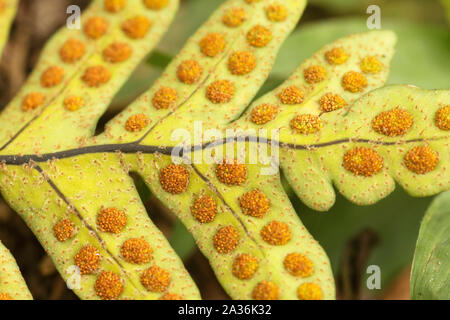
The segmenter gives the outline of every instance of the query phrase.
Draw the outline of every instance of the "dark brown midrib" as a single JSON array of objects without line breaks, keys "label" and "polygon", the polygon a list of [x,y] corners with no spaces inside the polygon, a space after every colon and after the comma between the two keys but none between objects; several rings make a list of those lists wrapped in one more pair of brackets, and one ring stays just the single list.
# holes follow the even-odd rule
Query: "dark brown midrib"
[{"label": "dark brown midrib", "polygon": [[[156,146],[142,145],[137,142],[131,142],[133,143],[96,145],[39,155],[35,154],[15,155],[0,155],[0,163],[7,165],[22,165],[31,162],[41,163],[51,160],[64,159],[84,155],[103,153],[115,153],[120,152],[126,154],[142,153],[143,154],[155,154],[172,155],[172,152],[176,150],[176,147],[168,146]],[[363,143],[387,146],[399,145],[418,142],[433,141],[447,139],[449,136],[436,137],[427,139],[421,138],[399,141],[384,141],[378,140],[345,138],[316,144],[301,144],[285,143],[274,140],[252,136],[238,136],[234,137],[217,140],[200,145],[194,145],[187,149],[181,150],[177,157],[183,157],[188,153],[192,153],[197,151],[210,149],[222,145],[238,141],[256,143],[264,143],[272,145],[278,145],[281,149],[304,150],[313,150],[340,144],[349,143]]]}]

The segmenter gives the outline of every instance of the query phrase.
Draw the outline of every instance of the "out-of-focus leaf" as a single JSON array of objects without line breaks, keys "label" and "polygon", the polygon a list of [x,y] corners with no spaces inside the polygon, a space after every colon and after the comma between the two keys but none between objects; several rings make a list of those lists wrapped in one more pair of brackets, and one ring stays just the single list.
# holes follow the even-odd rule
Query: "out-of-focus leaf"
[{"label": "out-of-focus leaf", "polygon": [[411,298],[420,300],[425,299],[437,299],[446,300],[450,299],[450,254],[449,250],[450,246],[450,190],[436,197],[427,211],[421,225],[416,247],[411,277]]},{"label": "out-of-focus leaf", "polygon": [[[388,84],[412,84],[425,89],[447,89],[449,84],[450,64],[450,34],[446,26],[418,24],[405,21],[383,19],[383,28],[395,31],[398,37],[398,43],[396,47],[396,54],[392,62],[392,66]],[[366,20],[359,18],[330,19],[325,22],[311,23],[303,26],[286,41],[277,59],[272,75],[284,79],[298,64],[324,45],[340,37],[354,33],[367,31]]]},{"label": "out-of-focus leaf", "polygon": [[[373,12],[367,13],[367,8],[372,5],[379,5],[382,21],[383,24],[386,19],[406,19],[412,21],[418,21],[435,23],[438,22],[445,22],[445,15],[439,2],[435,0],[379,0],[375,1],[371,0],[347,0],[343,1],[329,0],[309,0],[310,7],[317,7],[324,11],[333,15],[347,15],[354,14],[360,16],[364,16],[367,18],[374,13]],[[445,1],[449,0],[441,0]]]}]

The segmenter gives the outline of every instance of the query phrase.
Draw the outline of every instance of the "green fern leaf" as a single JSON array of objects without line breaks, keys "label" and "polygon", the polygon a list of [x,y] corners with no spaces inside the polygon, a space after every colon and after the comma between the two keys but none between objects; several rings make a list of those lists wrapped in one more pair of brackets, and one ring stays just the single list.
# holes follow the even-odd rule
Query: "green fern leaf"
[{"label": "green fern leaf", "polygon": [[[429,195],[448,189],[448,91],[428,91],[402,86],[381,88],[387,79],[395,38],[391,32],[379,31],[350,36],[327,46],[305,62],[283,85],[249,105],[269,74],[280,46],[296,25],[307,2],[302,0],[274,1],[229,0],[225,2],[190,39],[153,87],[107,124],[104,133],[94,136],[97,121],[134,67],[154,45],[172,18],[176,8],[176,1],[169,1],[167,7],[155,12],[154,4],[165,2],[147,0],[129,5],[114,13],[104,11],[105,1],[96,1],[84,14],[85,19],[98,15],[110,21],[109,31],[92,43],[86,39],[86,52],[62,73],[55,69],[47,73],[48,68],[61,63],[61,47],[67,31],[62,31],[51,40],[38,67],[20,93],[0,116],[0,164],[0,189],[9,203],[25,220],[47,250],[65,279],[74,280],[69,267],[76,266],[81,273],[77,294],[84,299],[151,299],[200,298],[197,288],[165,239],[148,218],[129,173],[140,174],[153,193],[183,222],[210,263],[226,291],[235,299],[335,299],[335,287],[328,257],[299,220],[280,182],[279,167],[283,170],[300,198],[313,209],[326,210],[334,204],[334,186],[355,203],[370,204],[387,195],[394,188],[394,178],[414,195]],[[122,62],[123,46],[118,45],[105,51],[112,42],[117,43],[119,39],[127,44],[133,54]],[[156,16],[159,20],[142,40],[135,39]],[[28,94],[42,91],[44,95],[37,106],[34,98]],[[137,12],[149,15],[122,24]],[[439,179],[440,183],[431,187],[428,182]]]},{"label": "green fern leaf", "polygon": [[449,217],[450,199],[450,192],[448,191],[436,197],[426,213],[422,222],[418,237],[411,275],[411,299],[424,300],[434,299],[441,300],[448,300],[450,296],[448,289],[450,279],[448,269],[448,261],[449,225],[448,221]]},{"label": "green fern leaf", "polygon": [[31,300],[33,299],[23,278],[17,265],[15,260],[11,254],[4,246],[0,241],[0,264],[1,268],[0,277],[0,300]]}]

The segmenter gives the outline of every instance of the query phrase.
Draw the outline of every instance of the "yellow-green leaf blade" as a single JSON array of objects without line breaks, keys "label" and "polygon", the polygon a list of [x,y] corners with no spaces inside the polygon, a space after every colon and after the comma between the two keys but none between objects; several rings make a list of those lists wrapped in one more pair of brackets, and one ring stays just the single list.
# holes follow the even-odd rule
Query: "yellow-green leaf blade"
[{"label": "yellow-green leaf blade", "polygon": [[[157,299],[169,292],[185,299],[200,299],[196,286],[184,268],[182,263],[159,230],[151,222],[135,188],[131,178],[115,153],[100,155],[88,155],[42,163],[33,167],[26,166],[22,167],[12,166],[4,169],[0,175],[0,180],[3,186],[17,184],[18,179],[22,182],[20,188],[3,188],[2,193],[11,205],[22,217],[34,232],[53,260],[59,272],[80,298],[87,299],[97,299],[104,298],[101,290],[97,290],[96,283],[103,272],[112,272],[121,279],[113,284],[117,290],[109,299]],[[148,291],[141,281],[141,277],[150,266],[157,266],[167,271],[170,280],[161,291]],[[123,250],[124,244],[131,239],[140,239],[150,246],[150,254],[141,254],[143,249],[138,246],[134,255],[130,252],[131,258],[127,258]],[[111,208],[122,211],[125,218],[124,224],[119,224],[120,220],[114,216],[108,218],[102,223],[99,217],[102,210]],[[90,247],[98,258],[88,255],[80,254],[86,246]],[[56,227],[63,222],[64,229]],[[76,259],[77,255],[84,258]]]},{"label": "yellow-green leaf blade", "polygon": [[[298,289],[301,285],[312,283],[319,288],[320,299],[335,299],[334,281],[327,256],[321,247],[308,232],[299,219],[281,185],[280,178],[276,171],[269,175],[263,174],[267,167],[249,163],[250,154],[247,154],[246,168],[248,173],[245,182],[238,186],[227,185],[220,181],[216,174],[217,165],[206,162],[186,164],[182,164],[189,176],[188,186],[179,193],[171,192],[167,185],[161,180],[162,172],[173,165],[173,158],[166,155],[151,155],[143,154],[136,156],[127,156],[133,168],[141,174],[153,193],[174,212],[192,234],[198,246],[209,261],[223,287],[233,299],[261,299],[254,291],[259,284],[269,281],[277,287],[276,297],[280,299],[293,300],[299,299]],[[270,207],[260,218],[245,214],[240,204],[240,200],[244,195],[255,190],[261,191],[270,201]],[[262,228],[274,221],[280,222],[288,228],[289,236],[276,245],[266,242],[261,235]],[[301,254],[305,262],[306,273],[294,275],[289,272],[284,263],[286,257],[291,254]],[[239,235],[235,246],[225,240],[222,248],[215,244],[215,238],[222,228],[231,228]],[[257,265],[252,268],[244,279],[235,265],[243,253],[255,260]],[[200,205],[196,202],[205,197],[210,198],[218,208],[215,214],[208,210],[199,218],[192,209]],[[205,160],[210,152],[217,153],[228,146],[224,145],[211,150],[199,151],[190,155],[191,161],[202,156]],[[246,144],[247,152],[252,152],[254,147]]]},{"label": "yellow-green leaf blade", "polygon": [[[44,50],[39,63],[23,88],[1,115],[7,125],[1,128],[3,135],[2,145],[12,138],[14,139],[15,149],[25,153],[42,153],[84,145],[94,133],[97,122],[106,109],[116,93],[149,51],[155,47],[175,16],[178,6],[178,0],[171,0],[162,10],[152,10],[146,7],[142,1],[131,1],[119,12],[110,12],[105,9],[103,1],[96,1],[82,14],[83,30],[70,30],[65,27],[53,37]],[[85,47],[83,56],[73,62],[62,61],[61,47],[69,40],[81,41]],[[42,78],[46,70],[55,67],[62,68],[64,75],[59,84],[47,88],[43,85]],[[100,19],[106,22],[106,28],[101,36],[93,39],[87,36],[87,26],[96,25],[91,19]],[[29,93],[43,95],[44,99],[39,105],[26,103]],[[42,141],[39,145],[30,142],[29,135],[35,138],[41,137]],[[23,126],[27,126],[19,136],[13,137]],[[45,136],[40,134],[42,127],[46,127]],[[46,126],[50,121],[53,126]],[[57,133],[64,131],[64,136]],[[75,102],[67,102],[74,98]]]},{"label": "yellow-green leaf blade", "polygon": [[[407,192],[414,196],[429,196],[448,189],[450,185],[450,175],[448,169],[450,154],[448,146],[450,136],[447,131],[439,128],[436,121],[439,110],[444,110],[450,102],[450,95],[448,90],[424,90],[408,86],[390,86],[373,91],[364,96],[353,105],[349,113],[334,127],[325,128],[326,135],[335,137],[332,141],[347,140],[347,142],[341,143],[318,149],[320,155],[331,179],[338,190],[345,196],[354,202],[360,204],[371,204],[388,195],[395,187],[394,180],[398,182]],[[357,174],[344,168],[345,154],[358,147],[367,148],[376,152],[381,162],[380,167],[369,176],[363,175],[375,167],[370,165]],[[376,131],[374,121],[382,115],[392,116],[393,110],[401,110],[401,116],[394,118],[392,123],[387,116],[383,126],[384,134]],[[323,119],[329,123],[336,121],[332,114]],[[368,165],[367,159],[360,160]]]},{"label": "yellow-green leaf blade", "polygon": [[18,0],[2,0],[0,3],[0,59],[4,47],[8,39],[10,28],[17,10]]},{"label": "yellow-green leaf blade", "polygon": [[[386,82],[389,72],[389,65],[394,53],[394,47],[396,40],[396,35],[389,31],[373,31],[351,35],[337,40],[325,46],[300,65],[290,78],[277,88],[263,96],[252,104],[242,118],[234,123],[234,127],[250,130],[268,130],[267,134],[269,138],[275,132],[281,144],[310,145],[329,140],[333,140],[334,134],[328,136],[321,130],[307,134],[296,131],[292,126],[293,119],[300,115],[307,115],[317,119],[321,123],[321,119],[329,113],[338,119],[349,110],[350,106],[364,93],[381,86]],[[302,151],[287,147],[280,150],[280,165],[287,179],[297,195],[309,206],[317,210],[326,210],[334,204],[335,196],[331,181],[319,156],[308,148]],[[366,87],[361,87],[361,91],[351,92],[343,88],[343,78],[349,72],[355,72],[366,81]],[[269,105],[274,110],[269,113],[268,121],[255,116],[255,112],[264,105]],[[375,59],[379,64],[377,69],[370,73],[362,64],[363,59]],[[320,68],[324,73],[322,78],[307,78],[305,74],[310,74],[310,68]],[[340,103],[322,103],[325,95],[330,95]],[[325,126],[332,126],[336,125],[335,121],[331,120]],[[285,90],[290,88],[297,88],[293,93]]]},{"label": "yellow-green leaf blade", "polygon": [[33,298],[26,284],[14,258],[6,247],[0,242],[0,266],[1,270],[0,275],[0,300],[5,300],[9,299],[18,300],[32,300]]}]

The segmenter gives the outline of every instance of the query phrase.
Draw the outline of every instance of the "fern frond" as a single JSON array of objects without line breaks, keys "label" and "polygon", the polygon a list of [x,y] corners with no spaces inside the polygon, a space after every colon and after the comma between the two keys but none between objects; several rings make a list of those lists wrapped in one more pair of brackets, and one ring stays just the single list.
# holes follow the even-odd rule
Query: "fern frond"
[{"label": "fern frond", "polygon": [[425,214],[420,229],[415,250],[410,282],[411,299],[422,300],[448,300],[450,296],[448,289],[450,283],[450,279],[448,271],[448,245],[450,232],[448,221],[450,217],[450,190],[441,194],[435,198]]},{"label": "fern frond", "polygon": [[18,0],[1,0],[0,3],[0,58],[9,35],[10,27],[12,23],[16,13],[18,4]]},{"label": "fern frond", "polygon": [[[74,147],[82,146],[94,133],[97,122],[117,92],[143,58],[154,48],[171,23],[178,8],[178,0],[170,0],[162,10],[149,9],[143,1],[131,1],[119,11],[108,11],[104,0],[95,0],[83,14],[81,20],[83,25],[82,30],[73,30],[63,27],[47,44],[36,67],[22,89],[1,114],[0,119],[5,124],[0,129],[0,147],[23,128],[23,133],[15,138],[15,151],[42,153]],[[46,127],[45,139],[38,145],[28,138],[28,133],[36,139],[41,138],[40,132],[42,127]]]},{"label": "fern frond", "polygon": [[[132,181],[113,153],[100,158],[96,155],[60,161],[51,161],[39,164],[32,160],[21,166],[2,166],[1,191],[11,205],[27,222],[54,261],[58,270],[82,299],[114,299],[119,296],[125,299],[150,299],[182,297],[188,299],[199,299],[198,290],[165,238],[149,219]],[[108,5],[109,1],[97,0],[82,15],[83,31],[63,29],[48,43],[36,68],[18,95],[2,114],[0,132],[3,155],[13,152],[41,154],[70,146],[81,146],[86,138],[93,135],[96,123],[117,91],[143,57],[153,48],[173,18],[179,1],[171,0],[164,8],[152,8],[152,1],[133,1],[118,10],[111,10]],[[150,269],[149,260],[160,269]]]},{"label": "fern frond", "polygon": [[[199,298],[199,293],[180,261],[161,234],[149,220],[128,172],[138,173],[157,197],[174,212],[190,231],[227,292],[235,299],[334,299],[334,282],[328,257],[299,220],[280,182],[279,167],[283,170],[299,197],[312,208],[325,211],[332,206],[335,198],[333,185],[348,198],[359,204],[370,204],[392,192],[395,179],[414,195],[429,195],[449,188],[448,164],[449,92],[420,90],[406,86],[382,87],[386,81],[396,38],[390,31],[379,31],[350,36],[328,45],[302,64],[285,83],[248,106],[267,77],[282,42],[295,27],[306,4],[305,0],[271,1],[227,0],[187,43],[153,87],[107,124],[104,134],[94,136],[95,124],[115,93],[144,53],[140,49],[159,36],[163,29],[150,30],[146,40],[128,41],[136,56],[116,65],[101,61],[105,47],[122,35],[122,21],[153,1],[145,0],[113,14],[103,12],[103,2],[95,2],[85,15],[104,15],[114,22],[112,31],[92,45],[92,51],[70,76],[45,92],[53,97],[32,108],[34,100],[24,101],[24,95],[43,86],[38,81],[49,62],[43,59],[36,72],[1,117],[0,137],[4,145],[0,152],[0,184],[2,193],[14,209],[22,215],[56,263],[58,270],[68,279],[68,267],[76,265],[81,272],[81,286],[74,291],[81,297],[111,299]],[[105,81],[104,73],[85,74],[87,67],[106,64],[112,78]],[[83,108],[64,108],[64,101],[72,95],[88,102]],[[169,6],[155,13],[169,23],[176,6],[175,1],[169,1]],[[46,50],[54,63],[56,58],[58,34]]]},{"label": "fern frond", "polygon": [[0,240],[0,265],[1,269],[0,276],[0,300],[32,300],[33,298],[25,282],[14,258],[6,247],[5,248]]},{"label": "fern frond", "polygon": [[[268,76],[282,43],[295,27],[302,14],[306,4],[306,0],[294,0],[284,1],[280,8],[285,15],[282,21],[273,21],[267,18],[267,11],[272,3],[267,1],[249,2],[241,0],[231,0],[226,2],[212,14],[208,20],[187,42],[185,46],[173,60],[149,91],[140,97],[107,125],[106,135],[98,137],[97,143],[121,143],[139,140],[145,145],[157,145],[174,146],[178,142],[171,139],[171,133],[177,129],[176,123],[184,129],[193,133],[194,121],[202,119],[204,128],[219,128],[238,116],[246,108]],[[134,132],[128,132],[123,130],[129,117],[137,114],[145,114],[149,122],[145,130]],[[213,97],[216,91],[211,89],[208,99],[208,88],[213,88],[215,84],[222,84],[228,93]],[[183,70],[189,66],[190,74],[184,74]]]},{"label": "fern frond", "polygon": [[[171,135],[181,128],[192,138],[187,145],[195,144],[198,134],[195,129],[196,122],[202,121],[203,129],[223,128],[244,110],[266,78],[282,42],[296,25],[305,5],[304,1],[289,1],[282,4],[286,11],[286,18],[281,21],[271,21],[267,18],[268,2],[264,1],[251,5],[244,5],[242,1],[228,1],[212,15],[211,19],[189,40],[185,48],[174,60],[151,90],[130,107],[112,123],[109,130],[113,139],[117,139],[116,131],[122,133],[119,141],[137,139],[143,147],[161,145],[169,148],[178,144]],[[300,243],[293,240],[281,249],[262,241],[259,231],[263,225],[242,218],[237,199],[252,188],[251,180],[260,187],[261,191],[272,190],[271,197],[270,217],[277,217],[289,223],[287,238],[300,239],[306,244],[301,247],[300,263],[307,264],[306,278],[317,287],[321,298],[334,299],[334,283],[327,256],[301,224],[281,187],[278,177],[260,177],[258,165],[252,169],[248,166],[248,183],[241,188],[226,187],[216,179],[215,166],[194,164],[184,167],[172,164],[171,153],[167,155],[157,154],[127,155],[127,162],[144,177],[152,192],[178,216],[192,233],[199,247],[210,262],[225,290],[235,299],[262,299],[267,298],[298,299],[297,287],[306,281],[291,276],[283,265],[283,260],[288,253],[297,253]],[[224,38],[231,48],[223,50],[223,54],[214,58],[206,56],[202,50],[202,39],[211,35],[211,32],[228,35]],[[124,120],[138,112],[153,115],[148,129],[141,133],[123,135]],[[177,74],[181,64],[189,58],[194,59],[205,71],[195,84],[184,84]],[[155,108],[159,91],[163,87],[174,89],[174,93],[181,92],[182,100],[176,100],[168,110]],[[240,8],[247,12],[247,19],[238,32],[223,23],[224,16]],[[251,36],[256,27],[270,33],[273,38],[267,45],[256,47],[251,45]],[[209,91],[216,81],[226,81],[214,97]],[[244,60],[235,65],[234,58],[241,53]],[[222,94],[231,88],[230,98]],[[185,157],[197,158],[195,153]],[[212,59],[218,60],[211,68]]]}]

